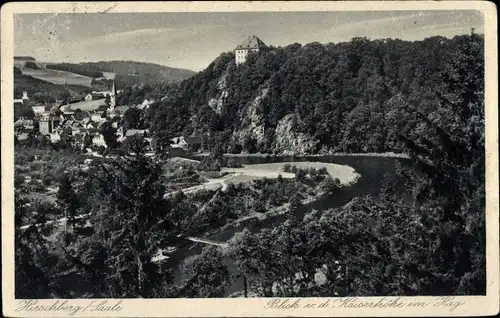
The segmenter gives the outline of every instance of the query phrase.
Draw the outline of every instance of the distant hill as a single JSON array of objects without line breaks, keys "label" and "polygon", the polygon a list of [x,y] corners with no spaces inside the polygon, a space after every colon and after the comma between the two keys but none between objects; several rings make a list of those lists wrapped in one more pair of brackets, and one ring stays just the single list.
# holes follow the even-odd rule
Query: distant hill
[{"label": "distant hill", "polygon": [[36,61],[36,59],[32,57],[28,56],[14,56],[14,60],[23,61]]},{"label": "distant hill", "polygon": [[104,76],[102,72],[92,66],[79,64],[63,63],[60,63],[56,64],[47,64],[46,68],[51,69],[69,72],[73,73],[92,78],[97,78],[102,77]]},{"label": "distant hill", "polygon": [[27,68],[35,69],[39,69],[39,67],[35,62],[31,61],[27,61],[24,63],[24,67]]},{"label": "distant hill", "polygon": [[192,76],[197,73],[190,70],[170,67],[152,63],[129,61],[102,61],[98,62],[87,62],[75,64],[67,63],[47,64],[47,68],[71,72],[95,78],[103,77],[103,72],[116,73],[115,78],[117,85],[122,86],[140,84],[150,84],[158,82],[179,82]]}]

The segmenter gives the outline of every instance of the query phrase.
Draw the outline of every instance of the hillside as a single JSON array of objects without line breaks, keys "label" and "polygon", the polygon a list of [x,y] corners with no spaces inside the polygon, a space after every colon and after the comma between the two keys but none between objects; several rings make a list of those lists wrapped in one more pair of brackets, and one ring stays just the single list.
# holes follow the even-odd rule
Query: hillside
[{"label": "hillside", "polygon": [[55,84],[60,85],[66,85],[64,84],[73,85],[86,86],[90,88],[91,84],[92,78],[74,73],[65,71],[51,69],[45,68],[38,68],[20,67],[15,65],[20,68],[23,74],[41,80]]},{"label": "hillside", "polygon": [[166,82],[177,82],[186,79],[195,74],[195,72],[189,70],[169,67],[151,63],[128,61],[102,61],[98,62],[89,62],[74,64],[68,63],[50,64],[46,66],[48,68],[71,72],[95,78],[103,77],[105,73],[115,73],[115,80],[119,86],[142,84],[150,84],[163,81]]},{"label": "hillside", "polygon": [[78,85],[70,85],[64,86],[41,80],[31,76],[22,74],[18,68],[14,68],[14,98],[21,98],[24,91],[28,92],[30,99],[40,102],[46,98],[50,100],[63,99],[72,96],[79,96],[82,94],[90,91],[89,87]]},{"label": "hillside", "polygon": [[[400,150],[399,133],[410,133],[418,127],[417,110],[424,116],[430,116],[447,126],[445,111],[439,113],[436,109],[439,95],[451,93],[444,90],[445,76],[449,78],[458,49],[469,46],[476,50],[482,50],[483,37],[478,34],[471,34],[452,38],[434,37],[414,42],[389,39],[371,41],[365,38],[356,38],[349,42],[328,44],[312,43],[302,46],[296,43],[251,56],[246,63],[236,67],[233,53],[223,53],[203,71],[184,81],[168,93],[169,97],[150,110],[151,130],[158,135],[171,135],[209,132],[208,148],[218,147],[219,151],[237,152],[242,151],[285,154],[307,154],[328,153],[334,151],[351,152],[379,152]],[[476,52],[475,62],[469,66],[474,70],[471,74],[480,74],[483,63],[480,52]]]}]

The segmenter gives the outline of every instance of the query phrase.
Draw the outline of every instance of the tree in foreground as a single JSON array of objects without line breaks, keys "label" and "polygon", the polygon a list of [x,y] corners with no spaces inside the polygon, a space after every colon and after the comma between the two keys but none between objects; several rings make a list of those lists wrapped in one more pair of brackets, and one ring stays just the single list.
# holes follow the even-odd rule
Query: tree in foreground
[{"label": "tree in foreground", "polygon": [[168,201],[164,199],[165,187],[163,182],[161,165],[151,159],[139,154],[100,162],[93,166],[87,184],[88,209],[92,211],[91,221],[94,227],[94,234],[86,239],[80,239],[68,248],[68,257],[76,259],[75,265],[81,270],[83,275],[93,282],[96,287],[95,294],[101,297],[169,297],[163,293],[168,292],[172,274],[151,260],[158,250],[172,244],[176,237],[177,231],[170,220],[170,206]]},{"label": "tree in foreground", "polygon": [[204,249],[201,255],[197,255],[186,260],[183,266],[183,271],[186,278],[179,289],[178,294],[179,297],[195,297],[199,298],[214,297],[224,297],[225,292],[231,281],[228,269],[224,262],[222,251],[215,247],[209,247],[211,248]]}]

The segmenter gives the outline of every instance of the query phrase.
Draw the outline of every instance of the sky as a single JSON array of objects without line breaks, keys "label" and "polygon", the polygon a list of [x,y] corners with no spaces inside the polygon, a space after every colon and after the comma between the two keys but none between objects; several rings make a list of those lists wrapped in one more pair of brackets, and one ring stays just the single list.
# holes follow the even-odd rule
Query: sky
[{"label": "sky", "polygon": [[349,41],[352,37],[385,38],[397,38],[405,40],[419,40],[436,35],[451,37],[460,34],[470,33],[470,28],[475,28],[478,33],[484,32],[482,14],[478,11],[368,11],[364,12],[262,12],[176,13],[147,13],[71,14],[16,14],[14,21],[14,55],[32,56],[40,61],[51,62],[69,62],[73,63],[90,61],[129,60],[148,62],[197,71],[204,69],[218,56],[223,52],[231,51],[246,38],[251,35],[255,35],[268,45],[283,46],[297,42],[303,44],[317,41],[323,43]]}]

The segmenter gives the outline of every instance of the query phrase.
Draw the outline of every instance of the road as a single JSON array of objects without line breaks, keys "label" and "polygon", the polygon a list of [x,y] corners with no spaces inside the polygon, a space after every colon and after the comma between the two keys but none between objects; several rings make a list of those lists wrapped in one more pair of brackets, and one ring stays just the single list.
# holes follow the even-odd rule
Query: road
[{"label": "road", "polygon": [[[56,223],[63,224],[65,221],[66,223],[66,217],[61,218],[56,220],[50,220],[46,222],[42,223],[35,224],[37,226],[39,226],[43,224],[46,225],[48,225]],[[88,214],[83,214],[75,216],[74,219],[76,220],[84,218],[90,215],[90,213],[86,213]],[[28,228],[34,224],[28,224],[20,227],[21,230],[24,230]]]},{"label": "road", "polygon": [[202,184],[174,191],[168,193],[163,197],[168,197],[174,195],[176,192],[181,191],[185,194],[194,193],[205,189],[206,190],[217,190],[222,187],[222,191],[226,189],[227,185],[225,181],[235,176],[233,175],[227,175],[222,178],[214,179],[208,179],[208,181]]},{"label": "road", "polygon": [[224,248],[229,246],[228,243],[223,242],[219,242],[212,240],[203,238],[195,237],[188,237],[184,238],[186,239],[193,242],[206,244],[215,246],[224,247]]}]

